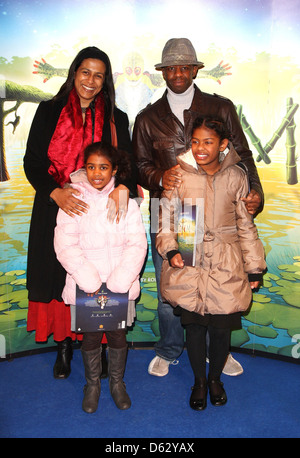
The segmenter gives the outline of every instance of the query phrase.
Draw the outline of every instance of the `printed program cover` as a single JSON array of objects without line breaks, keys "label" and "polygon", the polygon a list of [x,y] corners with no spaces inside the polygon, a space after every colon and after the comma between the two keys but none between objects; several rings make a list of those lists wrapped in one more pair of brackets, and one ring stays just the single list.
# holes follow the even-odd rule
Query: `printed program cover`
[{"label": "printed program cover", "polygon": [[182,204],[181,210],[178,217],[178,235],[177,233],[178,248],[186,266],[195,266],[196,254],[196,250],[197,244],[203,240],[203,230],[201,230],[201,206],[197,205],[192,205]]},{"label": "printed program cover", "polygon": [[126,328],[128,304],[128,293],[123,294],[119,293],[113,293],[107,288],[104,282],[99,290],[96,294],[88,294],[79,289],[78,284],[76,287],[76,309],[75,324],[76,332],[85,332],[108,331]]}]

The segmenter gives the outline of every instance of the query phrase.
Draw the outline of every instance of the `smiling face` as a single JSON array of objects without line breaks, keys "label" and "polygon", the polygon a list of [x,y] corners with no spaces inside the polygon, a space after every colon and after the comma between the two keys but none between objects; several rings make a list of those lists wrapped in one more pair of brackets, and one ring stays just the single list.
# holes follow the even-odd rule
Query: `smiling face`
[{"label": "smiling face", "polygon": [[103,61],[96,59],[89,58],[82,61],[81,65],[78,68],[75,73],[74,86],[78,95],[80,99],[81,107],[88,107],[89,105],[94,99],[101,90],[104,84],[106,67]]},{"label": "smiling face", "polygon": [[220,140],[219,135],[215,131],[204,126],[201,127],[194,129],[191,142],[192,152],[195,159],[197,163],[207,174],[212,175],[218,171],[220,167],[219,159],[219,155],[220,151],[224,151],[229,143],[227,139]]},{"label": "smiling face", "polygon": [[162,68],[162,73],[167,85],[173,92],[177,94],[181,94],[185,92],[191,85],[193,81],[197,74],[198,68],[197,66],[189,65],[173,65],[175,66],[170,66]]},{"label": "smiling face", "polygon": [[113,169],[111,162],[104,156],[96,154],[97,153],[92,153],[88,158],[85,166],[87,175],[87,179],[92,186],[100,191],[108,184],[111,179],[116,173],[118,169]]}]

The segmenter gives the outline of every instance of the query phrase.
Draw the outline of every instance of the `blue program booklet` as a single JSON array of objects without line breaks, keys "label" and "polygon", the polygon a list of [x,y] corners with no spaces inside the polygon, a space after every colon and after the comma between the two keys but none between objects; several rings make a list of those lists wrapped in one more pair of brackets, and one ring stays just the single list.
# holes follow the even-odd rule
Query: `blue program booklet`
[{"label": "blue program booklet", "polygon": [[128,293],[116,293],[112,292],[107,288],[104,282],[99,290],[96,294],[88,294],[81,290],[76,285],[76,303],[75,326],[76,332],[85,332],[108,331],[122,329],[126,329],[128,305]]}]

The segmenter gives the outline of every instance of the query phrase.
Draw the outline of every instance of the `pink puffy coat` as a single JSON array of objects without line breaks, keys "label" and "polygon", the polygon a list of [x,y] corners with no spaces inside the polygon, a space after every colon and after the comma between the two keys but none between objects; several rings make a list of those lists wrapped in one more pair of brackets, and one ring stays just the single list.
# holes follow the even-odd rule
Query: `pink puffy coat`
[{"label": "pink puffy coat", "polygon": [[[80,216],[71,217],[60,209],[57,216],[57,224],[54,237],[54,246],[57,257],[67,273],[65,286],[62,295],[65,304],[75,304],[76,283],[84,292],[96,292],[103,282],[106,282],[107,286],[111,291],[123,293],[129,291],[129,300],[136,299],[140,292],[139,275],[145,259],[147,248],[147,240],[140,210],[135,200],[129,199],[128,210],[126,217],[121,219],[118,224],[116,222],[110,223],[107,218],[107,207],[108,196],[114,188],[114,177],[101,192],[94,188],[88,182],[84,171],[80,170],[71,175],[72,186],[81,192],[81,196],[76,196],[90,206],[87,213]],[[84,180],[77,183],[78,177]]]}]

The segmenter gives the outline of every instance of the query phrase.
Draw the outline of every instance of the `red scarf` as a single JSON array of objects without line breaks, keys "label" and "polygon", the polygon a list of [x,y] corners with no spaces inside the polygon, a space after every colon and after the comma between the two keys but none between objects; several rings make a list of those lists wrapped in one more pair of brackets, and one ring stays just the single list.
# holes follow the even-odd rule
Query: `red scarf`
[{"label": "red scarf", "polygon": [[[69,95],[68,101],[61,113],[54,133],[51,140],[48,150],[48,156],[51,162],[48,172],[52,175],[59,185],[63,187],[65,183],[69,182],[69,174],[84,166],[83,154],[84,148],[93,142],[101,141],[104,119],[104,100],[103,93],[100,92],[95,101],[95,112],[94,123],[92,119],[92,111],[90,107],[86,109],[85,122],[83,126],[83,119],[79,98],[74,87]],[[94,138],[92,135],[94,125]]]}]

